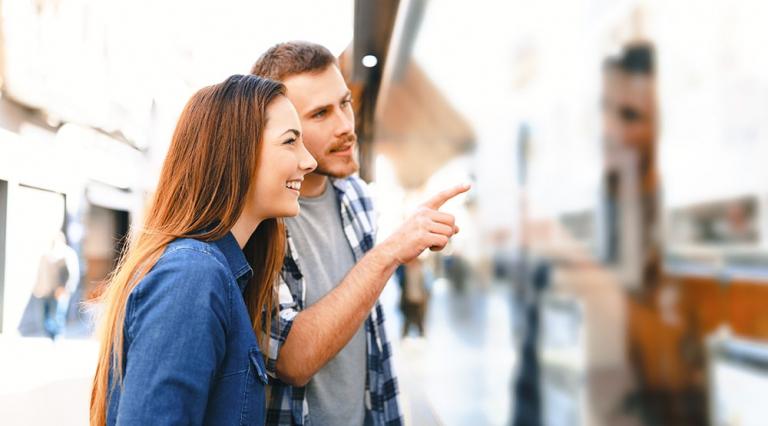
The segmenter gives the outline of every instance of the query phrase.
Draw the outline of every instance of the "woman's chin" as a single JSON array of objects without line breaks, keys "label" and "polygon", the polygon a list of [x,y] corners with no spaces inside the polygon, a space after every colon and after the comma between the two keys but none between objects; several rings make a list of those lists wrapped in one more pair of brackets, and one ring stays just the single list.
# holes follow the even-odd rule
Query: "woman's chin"
[{"label": "woman's chin", "polygon": [[273,203],[267,211],[263,213],[262,217],[279,218],[294,217],[300,214],[300,206],[297,199],[291,200],[280,200],[281,202],[277,203]]},{"label": "woman's chin", "polygon": [[298,216],[300,212],[300,208],[298,204],[298,202],[295,207],[292,209],[287,209],[287,211],[281,216],[284,217],[293,217]]}]

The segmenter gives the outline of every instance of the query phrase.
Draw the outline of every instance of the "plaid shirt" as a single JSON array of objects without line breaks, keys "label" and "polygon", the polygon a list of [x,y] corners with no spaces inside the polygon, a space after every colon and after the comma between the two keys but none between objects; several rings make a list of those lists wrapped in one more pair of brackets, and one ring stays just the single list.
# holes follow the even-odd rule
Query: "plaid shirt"
[{"label": "plaid shirt", "polygon": [[[289,235],[288,246],[278,288],[279,312],[272,322],[267,368],[271,378],[268,390],[267,424],[292,425],[311,425],[305,388],[291,386],[279,380],[276,373],[276,362],[279,351],[286,340],[296,315],[306,307],[306,284],[300,269],[299,256]],[[398,385],[391,363],[391,347],[385,333],[383,309],[378,301],[365,322],[367,354],[367,371],[365,397],[365,409],[375,425],[402,425],[402,419],[397,399]],[[339,200],[343,230],[357,262],[374,246],[376,228],[373,207],[365,182],[357,177],[331,180]]]}]

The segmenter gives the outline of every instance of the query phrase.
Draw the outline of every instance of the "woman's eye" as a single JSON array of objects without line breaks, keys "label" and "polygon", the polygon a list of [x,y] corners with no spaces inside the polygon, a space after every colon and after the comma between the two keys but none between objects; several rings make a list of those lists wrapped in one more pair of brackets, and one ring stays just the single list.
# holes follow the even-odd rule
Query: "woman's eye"
[{"label": "woman's eye", "polygon": [[287,144],[293,145],[296,141],[296,138],[292,138],[283,142],[284,145]]},{"label": "woman's eye", "polygon": [[351,99],[347,99],[342,102],[342,107],[347,107],[351,105],[352,104],[352,100]]}]

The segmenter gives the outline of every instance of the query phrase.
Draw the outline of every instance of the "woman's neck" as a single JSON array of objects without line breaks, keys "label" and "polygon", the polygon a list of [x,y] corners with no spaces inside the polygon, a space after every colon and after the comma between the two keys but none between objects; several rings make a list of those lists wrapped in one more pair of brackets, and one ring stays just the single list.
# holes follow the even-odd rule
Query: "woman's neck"
[{"label": "woman's neck", "polygon": [[245,214],[242,214],[232,227],[231,231],[241,249],[245,246],[247,242],[262,220],[258,218],[252,218]]}]

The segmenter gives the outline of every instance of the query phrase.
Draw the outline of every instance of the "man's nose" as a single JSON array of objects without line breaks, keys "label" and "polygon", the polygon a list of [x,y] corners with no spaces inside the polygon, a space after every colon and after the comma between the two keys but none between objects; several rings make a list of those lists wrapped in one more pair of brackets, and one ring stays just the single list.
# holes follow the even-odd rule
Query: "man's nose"
[{"label": "man's nose", "polygon": [[338,125],[336,133],[337,135],[341,135],[355,132],[354,131],[354,119],[347,116],[344,110],[339,109],[337,112],[338,121]]}]

